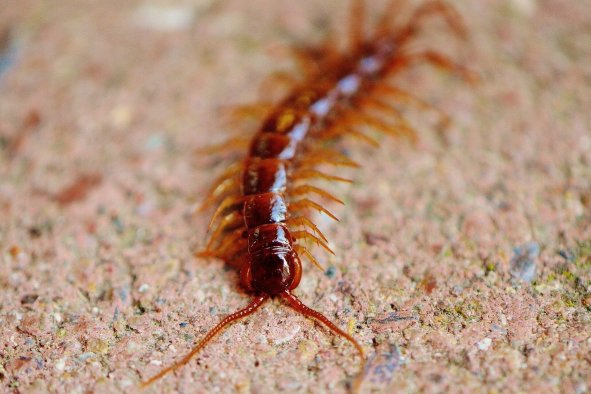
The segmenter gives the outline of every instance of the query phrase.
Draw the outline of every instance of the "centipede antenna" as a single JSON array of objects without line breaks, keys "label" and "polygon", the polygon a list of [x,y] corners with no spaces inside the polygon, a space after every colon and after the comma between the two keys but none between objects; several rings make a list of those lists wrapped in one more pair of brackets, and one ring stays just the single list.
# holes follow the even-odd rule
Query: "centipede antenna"
[{"label": "centipede antenna", "polygon": [[359,375],[354,384],[354,391],[357,391],[358,387],[361,382],[361,376],[365,370],[365,365],[366,361],[363,349],[359,343],[351,336],[339,328],[325,316],[319,312],[310,308],[304,304],[294,295],[288,291],[285,291],[280,294],[288,303],[290,306],[298,312],[307,317],[318,321],[325,325],[332,333],[345,339],[351,343],[355,347],[359,354],[361,359],[361,365],[359,369]]},{"label": "centipede antenna", "polygon": [[142,389],[143,388],[147,387],[167,374],[185,365],[219,333],[233,323],[240,319],[252,314],[269,299],[269,295],[262,295],[256,297],[244,308],[226,317],[210,330],[202,340],[186,355],[180,360],[171,365],[141,384]]}]

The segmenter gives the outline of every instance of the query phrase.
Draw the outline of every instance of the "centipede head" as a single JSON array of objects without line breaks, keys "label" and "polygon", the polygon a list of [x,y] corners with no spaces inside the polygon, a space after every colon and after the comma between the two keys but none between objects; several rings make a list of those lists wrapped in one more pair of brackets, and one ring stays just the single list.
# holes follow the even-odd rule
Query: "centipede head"
[{"label": "centipede head", "polygon": [[242,283],[247,290],[253,291],[271,296],[275,296],[285,291],[294,289],[299,285],[302,271],[300,258],[295,251],[291,250],[278,251],[266,251],[252,255],[252,261],[248,264],[244,265],[241,272]]}]

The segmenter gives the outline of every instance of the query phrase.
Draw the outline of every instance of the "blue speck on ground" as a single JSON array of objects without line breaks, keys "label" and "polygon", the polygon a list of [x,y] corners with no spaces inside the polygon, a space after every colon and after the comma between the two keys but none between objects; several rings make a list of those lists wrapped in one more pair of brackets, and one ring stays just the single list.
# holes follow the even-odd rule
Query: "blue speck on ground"
[{"label": "blue speck on ground", "polygon": [[524,282],[529,283],[536,277],[536,261],[540,251],[540,247],[537,243],[532,241],[516,247],[513,249],[514,254],[510,262],[510,272],[513,277]]}]

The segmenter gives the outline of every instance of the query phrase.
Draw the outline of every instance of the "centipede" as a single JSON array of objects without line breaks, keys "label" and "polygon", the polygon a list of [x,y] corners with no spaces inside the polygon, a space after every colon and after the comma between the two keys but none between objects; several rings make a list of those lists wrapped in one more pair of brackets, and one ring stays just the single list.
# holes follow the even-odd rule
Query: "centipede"
[{"label": "centipede", "polygon": [[[351,335],[340,328],[323,314],[305,305],[294,293],[302,277],[302,260],[308,260],[313,266],[321,267],[311,250],[315,246],[333,254],[326,237],[313,220],[314,214],[321,213],[338,220],[325,206],[327,202],[342,203],[333,193],[318,185],[317,181],[351,182],[349,180],[321,170],[325,167],[359,167],[357,163],[334,146],[343,138],[351,137],[374,146],[381,144],[376,138],[379,134],[416,139],[418,135],[399,110],[399,103],[436,111],[445,120],[447,116],[431,104],[396,85],[394,76],[420,63],[426,63],[471,82],[475,80],[474,72],[435,49],[414,49],[412,44],[421,34],[428,21],[439,17],[449,35],[461,40],[467,39],[467,30],[457,10],[446,2],[437,0],[426,1],[413,8],[401,19],[403,1],[390,0],[370,35],[366,33],[366,5],[363,0],[353,0],[351,5],[347,50],[338,50],[332,42],[307,47],[297,46],[293,51],[304,76],[279,102],[268,109],[254,135],[248,137],[244,158],[226,168],[210,189],[201,207],[217,206],[209,227],[209,240],[198,256],[221,259],[238,270],[240,285],[253,298],[245,307],[225,317],[216,325],[182,358],[142,383],[143,388],[185,365],[221,332],[235,322],[251,315],[270,299],[280,299],[300,314],[323,325],[333,334],[349,342],[359,355],[359,372],[352,386],[358,388],[362,379],[366,359],[363,346]],[[211,150],[235,149],[245,144],[244,138],[231,140]]]}]

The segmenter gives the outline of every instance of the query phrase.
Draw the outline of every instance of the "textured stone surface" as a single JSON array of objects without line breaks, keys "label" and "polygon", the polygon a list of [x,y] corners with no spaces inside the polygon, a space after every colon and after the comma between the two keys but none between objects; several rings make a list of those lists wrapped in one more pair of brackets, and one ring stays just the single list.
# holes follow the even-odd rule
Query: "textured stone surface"
[{"label": "textured stone surface", "polygon": [[[340,0],[316,1],[73,1],[9,0],[0,7],[0,387],[3,392],[135,392],[137,384],[184,354],[220,317],[246,304],[248,297],[237,287],[237,274],[220,263],[192,257],[205,240],[208,215],[191,214],[223,162],[196,154],[195,149],[224,139],[224,130],[239,130],[220,121],[224,106],[278,96],[278,84],[260,83],[274,70],[291,67],[281,45],[321,40],[332,23],[343,36],[347,9]],[[398,82],[451,115],[455,122],[442,134],[436,132],[436,114],[408,108],[406,114],[421,135],[419,144],[387,140],[375,151],[348,140],[344,145],[364,167],[349,173],[356,184],[338,188],[347,205],[334,208],[342,223],[317,218],[338,255],[317,255],[327,269],[326,275],[307,266],[298,293],[305,302],[323,312],[359,339],[370,356],[362,391],[590,392],[591,388],[591,111],[591,33],[588,0],[486,0],[456,3],[471,32],[471,45],[459,45],[446,34],[428,34],[423,43],[443,48],[482,75],[482,82],[475,88],[425,65],[399,76]],[[276,392],[343,392],[357,370],[357,357],[350,346],[276,301],[224,333],[186,367],[156,384],[150,391],[269,393]],[[535,271],[512,270],[521,256],[522,267]],[[384,2],[371,1],[374,15]],[[436,32],[445,27],[434,20]]]}]

